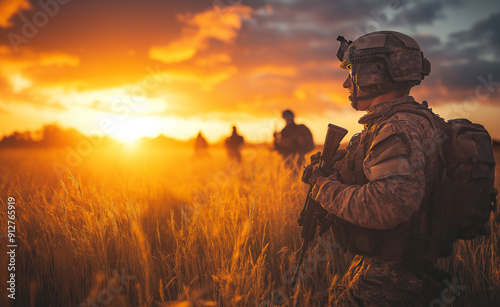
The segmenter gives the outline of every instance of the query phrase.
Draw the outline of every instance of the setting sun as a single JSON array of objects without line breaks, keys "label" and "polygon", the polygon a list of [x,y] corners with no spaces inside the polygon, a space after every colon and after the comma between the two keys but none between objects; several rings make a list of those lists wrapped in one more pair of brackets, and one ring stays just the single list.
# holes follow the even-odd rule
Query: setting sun
[{"label": "setting sun", "polygon": [[155,136],[159,134],[159,125],[158,120],[146,118],[141,118],[129,116],[130,117],[126,117],[114,116],[116,117],[109,117],[112,118],[112,125],[110,129],[109,136],[114,138],[121,142],[130,144],[135,142],[139,139],[143,137],[151,137]]}]

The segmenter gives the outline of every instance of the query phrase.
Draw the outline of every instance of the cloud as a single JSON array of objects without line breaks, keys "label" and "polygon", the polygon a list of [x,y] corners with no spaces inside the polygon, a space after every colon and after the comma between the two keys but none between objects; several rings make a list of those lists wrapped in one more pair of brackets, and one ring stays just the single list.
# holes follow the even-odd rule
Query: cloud
[{"label": "cloud", "polygon": [[41,55],[38,61],[39,65],[42,66],[77,66],[81,63],[79,57],[72,55],[57,52],[55,53],[45,54]]},{"label": "cloud", "polygon": [[166,79],[172,82],[185,82],[198,84],[203,91],[211,91],[214,86],[228,79],[238,71],[237,67],[233,66],[228,66],[224,67],[219,67],[215,69],[212,69],[208,72],[204,71],[204,69],[197,67],[187,68],[174,70],[170,70],[162,76],[166,77]]},{"label": "cloud", "polygon": [[49,75],[57,68],[78,66],[80,62],[79,58],[73,55],[57,52],[38,53],[32,50],[26,49],[19,54],[14,54],[12,50],[4,45],[0,45],[0,77],[2,81],[0,85],[2,89],[2,101],[4,105],[21,103],[34,105],[41,108],[46,107],[62,110],[66,108],[61,102],[51,97],[48,93],[47,89],[40,80]]},{"label": "cloud", "polygon": [[391,25],[406,25],[412,27],[419,25],[432,25],[437,20],[446,18],[445,11],[447,8],[460,6],[463,1],[461,0],[424,0],[420,1],[404,0],[399,1],[393,1],[396,3],[400,3],[399,13],[394,15],[395,18]]},{"label": "cloud", "polygon": [[160,61],[167,64],[180,62],[191,59],[195,55],[197,51],[197,47],[192,45],[194,42],[188,39],[182,39],[184,40],[175,41],[165,46],[159,46],[151,48],[149,54],[150,58]]},{"label": "cloud", "polygon": [[4,45],[0,45],[0,75],[2,75],[8,79],[13,76],[18,76],[17,79],[20,80],[21,76],[24,80],[37,79],[43,79],[47,74],[51,74],[54,69],[58,67],[72,67],[80,65],[80,60],[77,56],[60,52],[44,52],[40,53],[30,49],[25,49],[19,54],[15,54],[11,49]]},{"label": "cloud", "polygon": [[0,0],[0,27],[4,27],[4,28],[12,26],[14,24],[9,20],[13,15],[22,10],[29,9],[31,8],[30,4],[28,0]]},{"label": "cloud", "polygon": [[[424,53],[431,62],[432,67],[430,76],[426,79],[420,87],[415,89],[416,93],[425,93],[434,99],[437,104],[454,101],[462,102],[472,97],[483,103],[492,104],[497,103],[500,93],[500,61],[498,57],[500,53],[500,11],[476,22],[470,29],[450,34],[447,43],[441,43],[438,38],[430,36],[416,38],[421,44]],[[419,89],[423,87],[427,90]]]},{"label": "cloud", "polygon": [[269,65],[265,65],[263,66],[257,67],[253,69],[252,78],[260,78],[268,76],[276,76],[287,77],[294,76],[297,74],[297,70],[295,66],[283,66]]},{"label": "cloud", "polygon": [[405,23],[410,25],[414,25],[425,24],[431,25],[435,20],[444,18],[443,9],[444,5],[442,1],[436,0],[438,1],[432,1],[410,2],[402,8],[402,13],[398,18],[400,23]]},{"label": "cloud", "polygon": [[481,55],[487,52],[495,51],[494,52],[496,56],[500,56],[500,11],[492,14],[487,18],[476,22],[471,29],[455,33],[449,36],[451,37],[453,46],[461,49],[465,46],[475,45],[474,51]]},{"label": "cloud", "polygon": [[164,46],[155,46],[150,48],[149,55],[151,59],[157,60],[167,64],[181,62],[193,58],[199,50],[206,49],[209,45],[210,40],[218,40],[224,42],[229,42],[233,41],[242,25],[242,19],[250,16],[253,10],[246,6],[236,5],[230,9],[226,10],[222,16],[218,14],[215,10],[209,10],[193,15],[191,14],[179,15],[178,20],[185,25],[182,31],[182,35],[179,39],[175,40]]}]

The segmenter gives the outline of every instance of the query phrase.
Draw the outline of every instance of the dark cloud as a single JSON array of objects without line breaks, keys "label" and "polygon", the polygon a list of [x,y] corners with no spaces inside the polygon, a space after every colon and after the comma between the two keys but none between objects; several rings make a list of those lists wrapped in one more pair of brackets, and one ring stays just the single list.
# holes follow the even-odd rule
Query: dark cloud
[{"label": "dark cloud", "polygon": [[428,35],[422,36],[423,35],[419,35],[413,37],[419,44],[422,50],[428,51],[433,50],[440,48],[442,43],[440,38],[436,36],[432,35]]},{"label": "dark cloud", "polygon": [[412,6],[407,6],[403,7],[402,12],[398,19],[399,23],[412,25],[427,24],[431,25],[435,20],[444,18],[443,9],[444,5],[442,1],[424,1]]},{"label": "dark cloud", "polygon": [[447,8],[460,6],[462,2],[461,0],[425,0],[421,1],[405,0],[400,0],[402,1],[394,0],[394,4],[400,3],[399,9],[401,13],[395,14],[394,20],[390,25],[404,25],[412,27],[419,25],[432,25],[437,20],[446,18],[444,12]]},{"label": "dark cloud", "polygon": [[[483,82],[490,83],[491,88],[492,87],[496,89],[492,93],[491,98],[495,98],[499,96],[500,83],[500,62],[482,61],[477,61],[472,64],[470,63],[466,64],[441,67],[440,74],[443,86],[452,89],[458,88],[463,89],[475,89],[479,86],[484,86]],[[488,76],[492,76],[493,83],[488,82]]]},{"label": "dark cloud", "polygon": [[487,18],[479,21],[469,30],[455,33],[449,36],[453,40],[452,44],[458,48],[469,45],[475,44],[475,50],[478,54],[482,54],[494,51],[496,56],[500,56],[500,12],[495,12]]},{"label": "dark cloud", "polygon": [[447,44],[439,44],[438,40],[431,37],[425,38],[418,38],[427,57],[432,63],[432,73],[425,82],[425,86],[436,90],[431,91],[437,103],[455,101],[462,101],[468,97],[479,97],[480,103],[495,103],[500,96],[500,61],[498,57],[500,53],[500,12],[492,14],[488,17],[475,23],[470,29],[450,34]]}]

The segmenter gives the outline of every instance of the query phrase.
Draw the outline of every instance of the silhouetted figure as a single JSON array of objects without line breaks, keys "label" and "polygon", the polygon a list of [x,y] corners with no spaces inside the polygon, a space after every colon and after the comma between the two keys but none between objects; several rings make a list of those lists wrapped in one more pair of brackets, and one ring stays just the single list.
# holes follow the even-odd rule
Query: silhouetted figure
[{"label": "silhouetted figure", "polygon": [[242,136],[237,133],[237,129],[234,125],[232,128],[232,135],[225,140],[225,145],[227,152],[228,155],[230,159],[235,160],[239,162],[241,161],[241,148],[244,144],[244,140],[243,136]]},{"label": "silhouetted figure", "polygon": [[313,137],[309,129],[304,124],[296,124],[294,121],[294,113],[289,110],[284,110],[282,114],[283,119],[286,121],[286,125],[280,133],[274,133],[274,147],[283,157],[289,166],[291,166],[290,162],[297,157],[297,165],[300,166],[304,161],[304,155],[314,149],[314,144]]},{"label": "silhouetted figure", "polygon": [[208,148],[209,146],[206,140],[203,136],[201,132],[199,132],[195,141],[195,156],[201,157],[210,155],[208,153]]}]

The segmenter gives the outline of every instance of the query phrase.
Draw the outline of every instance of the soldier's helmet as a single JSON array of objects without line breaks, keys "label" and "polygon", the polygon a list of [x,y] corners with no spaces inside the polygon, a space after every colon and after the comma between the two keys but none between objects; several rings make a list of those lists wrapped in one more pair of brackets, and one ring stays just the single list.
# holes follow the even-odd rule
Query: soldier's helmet
[{"label": "soldier's helmet", "polygon": [[429,75],[430,71],[430,62],[424,57],[419,45],[414,39],[404,34],[393,31],[379,31],[363,35],[353,42],[345,40],[341,35],[337,38],[341,43],[337,56],[341,63],[341,68],[350,70],[352,81],[362,93],[369,94],[383,93],[394,88],[401,87],[412,87],[421,83],[425,76]]}]

